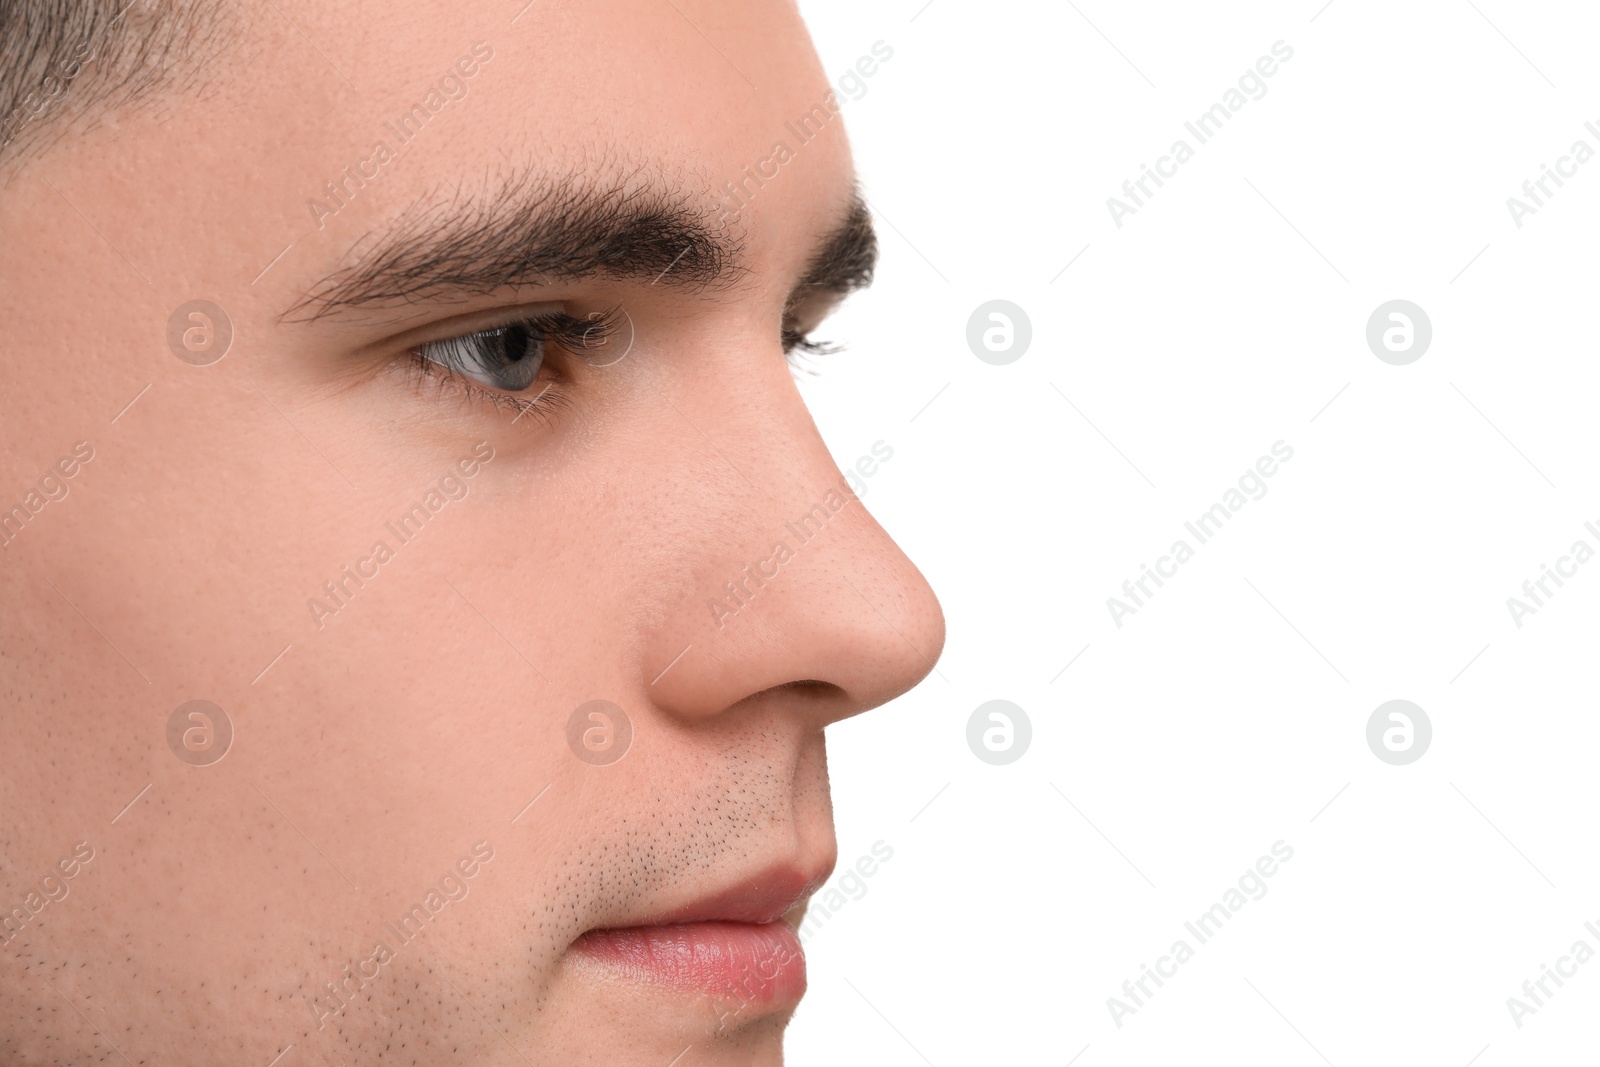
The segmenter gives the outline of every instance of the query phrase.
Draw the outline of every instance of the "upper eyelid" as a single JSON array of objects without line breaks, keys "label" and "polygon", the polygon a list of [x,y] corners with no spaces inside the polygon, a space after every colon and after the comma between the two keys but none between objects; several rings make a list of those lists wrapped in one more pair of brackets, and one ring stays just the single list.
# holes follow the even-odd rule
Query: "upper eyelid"
[{"label": "upper eyelid", "polygon": [[813,301],[818,302],[815,322],[809,329],[818,328],[838,311],[845,301],[857,289],[820,286],[808,288],[797,288],[786,301],[783,311],[783,328],[788,329],[796,314]]},{"label": "upper eyelid", "polygon": [[852,294],[867,287],[863,285],[853,285],[845,283],[820,283],[812,281],[802,281],[792,288],[786,299],[785,306],[786,311],[814,297],[823,296],[831,298],[834,303],[841,302]]},{"label": "upper eyelid", "polygon": [[431,343],[442,342],[494,330],[525,321],[567,314],[567,302],[559,301],[489,309],[422,325],[364,347],[364,351],[391,350],[410,351]]},{"label": "upper eyelid", "polygon": [[[570,299],[513,305],[486,309],[413,327],[401,333],[362,347],[363,353],[390,352],[413,352],[426,345],[441,343],[489,332],[521,322],[564,315],[579,317],[569,310]],[[840,284],[808,280],[802,281],[791,290],[783,308],[781,327],[785,333],[796,332],[803,335],[818,328],[832,316],[849,296],[866,288],[866,284]],[[809,302],[820,298],[823,302],[815,322],[802,328],[791,326],[792,316]]]}]

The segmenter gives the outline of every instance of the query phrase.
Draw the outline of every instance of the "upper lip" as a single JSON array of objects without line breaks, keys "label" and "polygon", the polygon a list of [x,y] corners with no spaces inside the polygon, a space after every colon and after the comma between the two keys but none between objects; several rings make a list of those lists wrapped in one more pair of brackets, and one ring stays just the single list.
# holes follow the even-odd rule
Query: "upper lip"
[{"label": "upper lip", "polygon": [[776,921],[818,888],[830,874],[833,866],[831,862],[804,869],[796,865],[779,863],[743,877],[736,882],[679,908],[652,913],[642,922],[630,925],[646,926],[719,921],[761,924]]}]

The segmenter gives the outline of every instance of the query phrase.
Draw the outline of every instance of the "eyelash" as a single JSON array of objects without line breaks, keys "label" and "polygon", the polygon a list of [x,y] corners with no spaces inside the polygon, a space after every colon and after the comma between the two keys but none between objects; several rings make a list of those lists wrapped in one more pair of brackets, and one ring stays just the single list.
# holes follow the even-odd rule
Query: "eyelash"
[{"label": "eyelash", "polygon": [[807,335],[786,326],[782,332],[782,341],[787,361],[793,374],[814,377],[822,373],[814,361],[814,357],[835,354],[844,350],[843,344],[834,342],[813,340]]},{"label": "eyelash", "polygon": [[792,328],[785,327],[781,334],[785,355],[798,351],[806,355],[820,355],[836,353],[843,350],[843,345],[833,342],[812,340],[810,336]]},{"label": "eyelash", "polygon": [[[552,347],[581,360],[583,352],[602,347],[617,333],[626,317],[620,308],[614,308],[582,319],[562,311],[523,317],[490,327],[417,345],[408,353],[420,378],[433,378],[460,390],[468,399],[511,409],[546,419],[567,400],[551,383],[533,397],[524,397],[489,388],[471,379],[455,354],[455,346],[470,345],[496,336],[509,329],[521,326],[537,336],[543,348],[541,359],[549,359]],[[437,347],[445,358],[432,358],[422,353],[431,346]]]},{"label": "eyelash", "polygon": [[[614,308],[583,319],[561,312],[519,318],[498,325],[417,345],[408,352],[420,380],[430,378],[458,389],[470,400],[515,410],[521,414],[532,414],[545,421],[569,399],[549,385],[534,397],[523,397],[490,388],[472,380],[460,366],[423,355],[423,349],[433,344],[451,352],[451,346],[493,337],[505,330],[519,325],[539,335],[542,343],[581,359],[581,352],[601,347],[617,334],[625,317],[620,308]],[[814,340],[807,334],[785,325],[780,334],[783,351],[793,370],[814,374],[819,372],[803,362],[808,357],[839,353],[844,346],[831,342]]]}]

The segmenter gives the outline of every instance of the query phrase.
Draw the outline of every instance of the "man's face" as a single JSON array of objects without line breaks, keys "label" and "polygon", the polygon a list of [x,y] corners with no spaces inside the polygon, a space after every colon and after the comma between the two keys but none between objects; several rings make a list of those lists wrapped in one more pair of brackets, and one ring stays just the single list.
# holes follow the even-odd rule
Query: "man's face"
[{"label": "man's face", "polygon": [[0,195],[0,290],[7,294],[0,507],[6,510],[0,658],[6,688],[0,1054],[3,1062],[551,1064],[773,1063],[805,976],[784,923],[835,862],[822,728],[905,692],[932,667],[944,635],[931,590],[845,487],[797,393],[785,351],[859,275],[867,251],[841,119],[795,9],[779,0],[606,0],[444,4],[280,3],[262,7],[202,83],[119,112],[37,156]]}]

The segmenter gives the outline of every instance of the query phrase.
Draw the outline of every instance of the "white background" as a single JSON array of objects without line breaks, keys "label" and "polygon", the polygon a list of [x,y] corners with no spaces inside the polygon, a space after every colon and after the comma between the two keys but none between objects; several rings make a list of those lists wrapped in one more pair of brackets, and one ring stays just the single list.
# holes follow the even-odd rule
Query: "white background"
[{"label": "white background", "polygon": [[[1585,965],[1517,1028],[1505,1002],[1600,924],[1600,867],[1594,859],[1594,653],[1600,560],[1589,564],[1517,628],[1505,602],[1600,521],[1593,316],[1600,159],[1587,164],[1518,229],[1505,201],[1600,123],[1599,17],[1589,5],[1482,1],[1164,4],[801,0],[827,69],[841,74],[881,38],[895,53],[844,112],[884,247],[879,281],[822,331],[850,345],[803,388],[841,466],[883,440],[895,449],[863,499],[933,582],[950,624],[939,672],[893,705],[829,729],[842,869],[881,838],[895,855],[807,944],[812,986],[787,1043],[792,1064],[959,1064],[1536,1064],[1592,1058],[1600,960]],[[1279,439],[1295,456],[1119,630],[1105,602],[1159,556]],[[985,765],[966,746],[966,720],[979,703],[1002,697],[1023,706],[1034,726],[1031,747],[1011,766]],[[967,316],[994,298],[1015,301],[1032,319],[1032,347],[1008,367],[981,363],[966,346]],[[1366,746],[1367,717],[1395,697],[1424,707],[1435,731],[1427,754],[1408,767],[1384,764]],[[1395,298],[1417,302],[1433,322],[1432,347],[1408,367],[1381,363],[1364,340],[1373,309]],[[1201,946],[1184,930],[1280,839],[1295,853],[1212,941]],[[1280,39],[1295,53],[1214,139],[1201,146],[1184,130]],[[1105,201],[1182,136],[1197,154],[1119,230]],[[1196,955],[1118,1028],[1106,1002],[1181,937]]]}]

